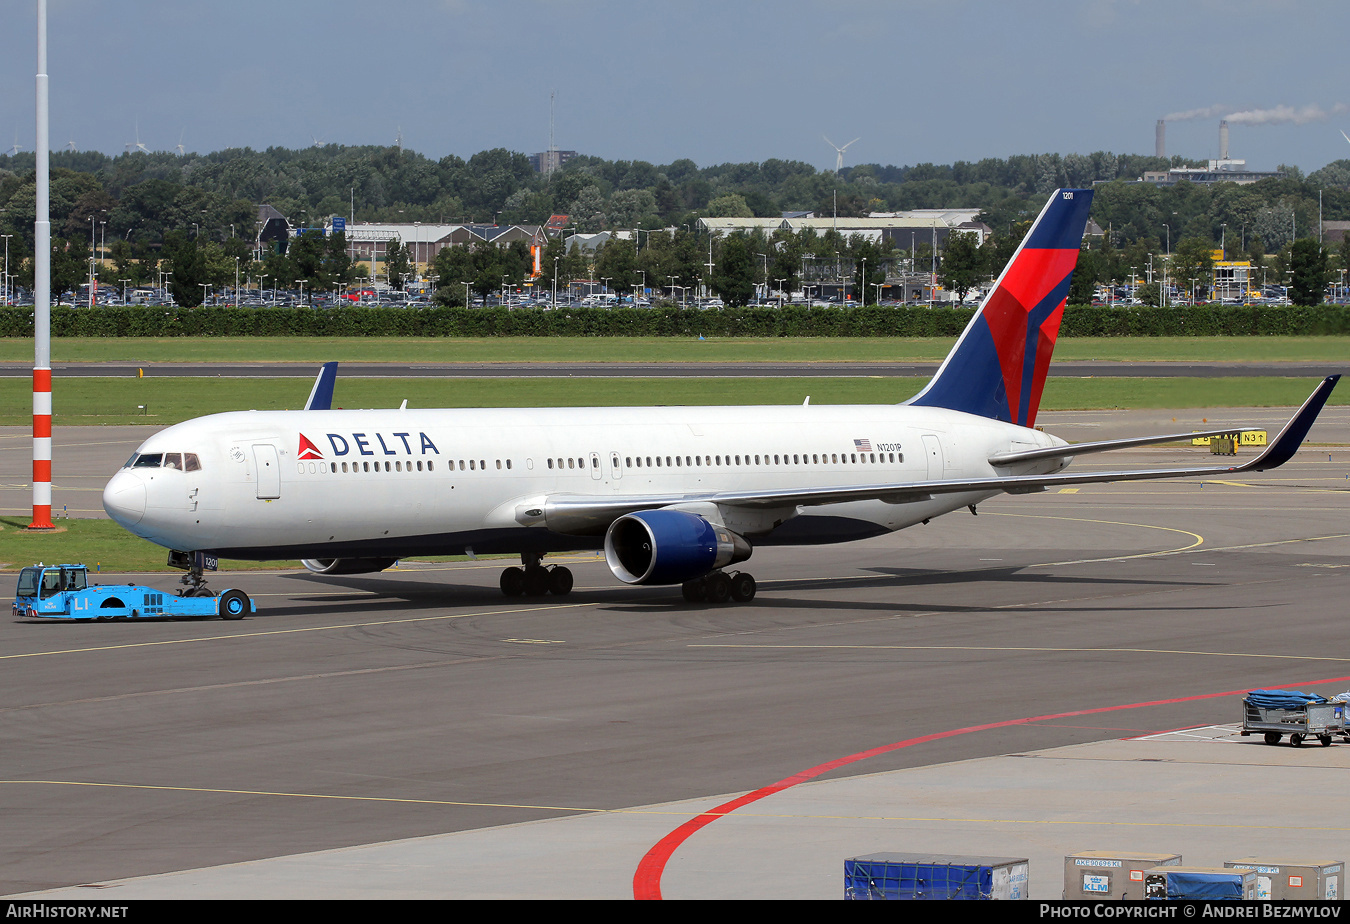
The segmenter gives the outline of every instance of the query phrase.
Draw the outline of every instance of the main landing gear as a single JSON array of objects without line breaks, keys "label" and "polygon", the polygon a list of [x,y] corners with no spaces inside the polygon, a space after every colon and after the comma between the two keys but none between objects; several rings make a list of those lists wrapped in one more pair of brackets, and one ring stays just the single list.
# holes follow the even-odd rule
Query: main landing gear
[{"label": "main landing gear", "polygon": [[682,586],[682,595],[687,602],[705,602],[721,604],[731,601],[738,603],[747,603],[753,599],[757,589],[755,579],[747,572],[735,572],[729,575],[725,571],[718,570],[702,577],[686,582]]},{"label": "main landing gear", "polygon": [[573,576],[570,570],[563,566],[542,566],[542,554],[522,553],[522,567],[508,567],[502,573],[500,579],[500,590],[507,596],[543,596],[551,593],[558,596],[565,596],[571,592],[573,585]]}]

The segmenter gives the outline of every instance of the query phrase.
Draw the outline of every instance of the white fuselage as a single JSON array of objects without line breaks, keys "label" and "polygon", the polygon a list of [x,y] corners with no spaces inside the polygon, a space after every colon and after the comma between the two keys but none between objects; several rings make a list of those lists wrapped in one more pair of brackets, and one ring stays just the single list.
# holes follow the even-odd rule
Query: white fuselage
[{"label": "white fuselage", "polygon": [[[733,492],[906,483],[997,475],[987,460],[995,454],[1063,444],[1035,430],[948,410],[890,405],[804,406],[280,411],[229,412],[180,423],[151,436],[137,451],[140,464],[121,469],[104,489],[105,508],[124,528],[170,549],[216,552],[231,558],[326,558],[479,552],[540,552],[599,547],[603,537],[594,531],[563,531],[520,512],[557,497],[694,496]],[[836,542],[897,530],[987,498],[987,493],[942,495],[907,503],[868,501],[772,509],[723,508],[725,526],[761,544]],[[151,463],[155,455],[195,454],[197,471]],[[1057,472],[1063,459],[1000,470],[1006,475]]]}]

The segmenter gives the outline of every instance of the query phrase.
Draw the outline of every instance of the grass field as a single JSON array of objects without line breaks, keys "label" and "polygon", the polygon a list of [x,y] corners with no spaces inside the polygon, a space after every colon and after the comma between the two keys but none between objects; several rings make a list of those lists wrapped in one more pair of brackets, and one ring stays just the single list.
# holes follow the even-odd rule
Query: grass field
[{"label": "grass field", "polygon": [[[921,378],[846,377],[832,378],[636,378],[364,379],[339,377],[333,406],[349,408],[396,408],[406,398],[409,408],[553,406],[760,405],[800,404],[809,395],[813,404],[880,404],[901,402],[916,393],[927,381]],[[195,417],[227,410],[302,408],[311,384],[302,379],[182,378],[177,377],[57,378],[52,393],[55,426],[148,424],[164,426]],[[1050,378],[1041,405],[1048,410],[1112,408],[1180,408],[1292,406],[1302,403],[1316,383],[1312,378]],[[21,426],[31,423],[31,385],[27,378],[0,378],[0,425]],[[1333,393],[1331,404],[1350,404],[1350,387]]]},{"label": "grass field", "polygon": [[[947,338],[804,338],[798,339],[558,338],[421,339],[417,338],[58,338],[51,341],[54,362],[118,361],[144,363],[194,361],[322,362],[332,360],[355,362],[691,362],[760,362],[935,361],[944,358],[954,340]],[[1350,337],[1078,338],[1060,338],[1054,355],[1057,360],[1167,361],[1319,361],[1350,363]],[[31,362],[34,356],[31,339],[0,339],[0,361]]]},{"label": "grass field", "polygon": [[[129,533],[109,519],[57,519],[55,531],[26,531],[28,517],[0,516],[0,571],[14,571],[33,563],[85,563],[93,574],[99,568],[105,572],[144,572],[167,571],[167,550]],[[299,567],[298,562],[222,562],[221,570],[270,570]],[[0,587],[0,597],[9,589]]]}]

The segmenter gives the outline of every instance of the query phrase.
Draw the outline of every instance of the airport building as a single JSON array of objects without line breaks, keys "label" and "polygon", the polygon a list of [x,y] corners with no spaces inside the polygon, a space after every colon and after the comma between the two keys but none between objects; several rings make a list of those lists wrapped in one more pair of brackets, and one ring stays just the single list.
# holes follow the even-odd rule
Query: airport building
[{"label": "airport building", "polygon": [[793,217],[765,218],[703,218],[698,221],[699,229],[715,234],[752,233],[758,230],[768,236],[779,230],[798,232],[810,229],[821,235],[833,230],[847,238],[857,235],[876,242],[891,241],[897,249],[910,250],[925,242],[942,249],[949,235],[955,232],[974,233],[980,245],[992,234],[992,228],[977,220],[980,209],[921,209],[901,212],[872,213],[862,218],[816,217],[808,213],[794,213]]},{"label": "airport building", "polygon": [[1165,171],[1146,171],[1138,182],[1162,186],[1170,186],[1182,181],[1200,184],[1209,184],[1221,182],[1228,182],[1245,185],[1269,178],[1282,178],[1286,175],[1281,171],[1257,171],[1247,169],[1245,160],[1237,159],[1216,159],[1208,161],[1207,167],[1178,167]]}]

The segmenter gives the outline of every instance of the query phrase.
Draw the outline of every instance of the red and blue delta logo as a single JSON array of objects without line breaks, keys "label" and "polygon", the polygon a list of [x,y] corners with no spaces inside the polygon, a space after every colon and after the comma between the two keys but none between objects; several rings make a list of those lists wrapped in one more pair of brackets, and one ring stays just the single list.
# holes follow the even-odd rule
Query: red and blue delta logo
[{"label": "red and blue delta logo", "polygon": [[298,460],[322,460],[324,456],[317,446],[303,434],[299,434],[299,441],[297,457]]}]

